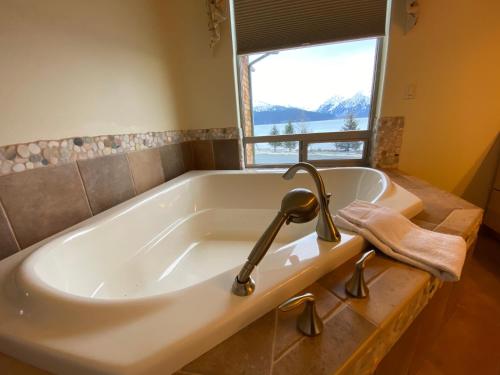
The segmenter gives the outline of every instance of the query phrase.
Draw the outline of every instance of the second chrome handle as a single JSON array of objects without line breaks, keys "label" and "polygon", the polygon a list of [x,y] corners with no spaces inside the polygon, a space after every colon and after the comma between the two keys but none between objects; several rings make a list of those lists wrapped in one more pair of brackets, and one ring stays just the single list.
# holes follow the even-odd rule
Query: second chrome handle
[{"label": "second chrome handle", "polygon": [[364,269],[367,261],[375,256],[375,250],[370,250],[362,255],[360,259],[355,263],[355,269],[353,274],[350,280],[346,282],[345,287],[346,292],[351,296],[357,298],[366,298],[369,294],[369,290],[364,278]]},{"label": "second chrome handle", "polygon": [[297,327],[305,336],[317,336],[323,331],[323,323],[316,310],[315,296],[311,293],[306,293],[304,294],[290,298],[278,307],[281,311],[286,312],[295,309],[305,303],[305,306],[303,311],[298,318],[297,323]]}]

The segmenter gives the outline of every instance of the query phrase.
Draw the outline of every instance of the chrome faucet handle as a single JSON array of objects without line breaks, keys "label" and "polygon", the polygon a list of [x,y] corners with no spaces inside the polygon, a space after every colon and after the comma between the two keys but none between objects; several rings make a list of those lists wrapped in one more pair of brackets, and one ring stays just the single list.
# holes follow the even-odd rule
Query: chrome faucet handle
[{"label": "chrome faucet handle", "polygon": [[376,252],[373,249],[369,251],[364,253],[361,257],[355,264],[355,269],[353,274],[350,280],[346,282],[345,287],[346,292],[351,296],[357,298],[366,298],[369,294],[369,289],[366,284],[364,277],[364,272],[365,266],[367,261],[375,256]]},{"label": "chrome faucet handle", "polygon": [[314,295],[311,293],[306,293],[304,294],[290,298],[278,307],[281,311],[286,312],[294,309],[305,303],[305,307],[303,311],[299,316],[297,322],[297,327],[300,332],[307,336],[317,336],[323,331],[323,323],[316,310],[316,304]]}]

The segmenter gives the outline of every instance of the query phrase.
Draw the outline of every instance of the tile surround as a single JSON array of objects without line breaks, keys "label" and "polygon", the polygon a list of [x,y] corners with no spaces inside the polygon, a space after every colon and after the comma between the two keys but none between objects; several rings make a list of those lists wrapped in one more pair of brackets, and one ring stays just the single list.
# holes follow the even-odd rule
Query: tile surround
[{"label": "tile surround", "polygon": [[192,148],[194,163],[194,168],[198,170],[210,170],[215,169],[215,164],[213,148],[213,143],[205,140],[200,140],[192,142]]},{"label": "tile surround", "polygon": [[164,172],[166,180],[169,180],[178,176],[193,168],[192,167],[192,159],[191,142],[186,142],[181,144],[175,144],[163,146],[159,149],[161,162]]},{"label": "tile surround", "polygon": [[198,358],[197,360],[187,365],[183,370],[188,373],[196,373],[203,372],[204,375],[235,375],[233,374],[250,375],[256,374],[265,375],[270,373],[272,360],[271,356],[275,321],[275,312],[271,311],[253,323],[252,323],[211,350]]},{"label": "tile surround", "polygon": [[404,117],[381,117],[377,119],[373,130],[371,146],[370,165],[375,168],[397,168],[399,163],[399,157],[401,150],[404,126]]},{"label": "tile surround", "polygon": [[378,277],[368,283],[370,291],[370,298],[364,299],[356,299],[352,298],[348,300],[349,306],[355,311],[378,326],[391,319],[391,315],[399,313],[397,307],[406,305],[406,299],[413,298],[413,294],[424,288],[429,279],[429,275],[419,270],[405,266],[398,267],[393,265],[385,271]]},{"label": "tile surround", "polygon": [[78,137],[55,140],[45,140],[22,144],[0,146],[0,176],[18,172],[50,166],[66,164],[73,161],[90,159],[115,154],[120,154],[160,147],[169,144],[174,144],[198,140],[208,140],[240,139],[239,129],[234,127],[226,128],[182,130],[115,135],[107,135],[91,137]]},{"label": "tile surround", "polygon": [[[72,138],[58,141],[42,141],[26,144],[0,147],[0,260],[30,245],[134,196],[193,169],[207,169],[239,167],[239,133],[236,127],[128,135]],[[196,155],[193,151],[193,143],[202,146]],[[24,168],[11,168],[16,164],[24,163]],[[221,160],[226,157],[229,161]]]},{"label": "tile surround", "polygon": [[298,343],[289,353],[275,364],[273,368],[273,375],[300,375],[304,374],[317,375],[325,375],[334,374],[343,364],[376,329],[376,327],[347,306],[343,305],[329,319],[324,322],[324,330],[321,335],[311,338],[305,338]]},{"label": "tile surround", "polygon": [[[184,171],[194,170],[195,168],[195,162],[193,152],[192,141],[190,142],[185,142],[180,144],[181,148],[181,154],[178,153],[178,151],[173,153],[179,155],[183,154],[182,155],[182,159],[184,167]],[[173,170],[172,169],[170,164],[170,167],[167,166],[167,171]]]},{"label": "tile surround", "polygon": [[231,170],[240,169],[239,145],[237,140],[213,140],[213,149],[215,165],[216,169],[225,170]]},{"label": "tile surround", "polygon": [[126,155],[112,155],[112,156],[87,160],[82,160],[77,162],[91,208],[94,215],[99,213],[133,197],[135,192]]},{"label": "tile surround", "polygon": [[132,152],[127,155],[129,165],[136,194],[139,194],[165,182],[165,177],[160,155],[160,151],[157,147],[153,149],[150,149],[139,152]]},{"label": "tile surround", "polygon": [[24,248],[64,229],[86,219],[92,215],[76,163],[73,162],[59,167],[43,168],[23,173],[12,174],[0,177],[0,199],[5,209],[20,247]]}]

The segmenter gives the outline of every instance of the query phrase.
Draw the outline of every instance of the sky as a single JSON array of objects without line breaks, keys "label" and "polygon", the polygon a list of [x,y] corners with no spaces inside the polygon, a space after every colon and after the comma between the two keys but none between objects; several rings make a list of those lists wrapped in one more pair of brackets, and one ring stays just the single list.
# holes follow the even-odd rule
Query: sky
[{"label": "sky", "polygon": [[[371,91],[376,45],[376,39],[362,40],[286,50],[268,56],[253,65],[252,78],[252,98],[254,103],[265,103],[288,106],[294,106],[315,111],[323,102],[334,96],[350,97],[359,92],[369,95]],[[253,54],[249,58],[251,62],[263,54]]]}]

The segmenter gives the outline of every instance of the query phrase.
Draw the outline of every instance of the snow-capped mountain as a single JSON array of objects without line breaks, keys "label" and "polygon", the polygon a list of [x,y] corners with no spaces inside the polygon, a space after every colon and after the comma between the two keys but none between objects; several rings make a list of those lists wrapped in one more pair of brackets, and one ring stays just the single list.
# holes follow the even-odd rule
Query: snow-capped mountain
[{"label": "snow-capped mountain", "polygon": [[316,121],[327,120],[331,118],[331,115],[327,113],[321,113],[314,111],[309,111],[301,108],[275,105],[271,105],[260,105],[254,106],[253,115],[253,119],[254,125],[270,124],[285,123],[289,121],[293,122],[304,121],[306,122],[311,121]]},{"label": "snow-capped mountain", "polygon": [[357,93],[350,98],[345,98],[333,97],[325,102],[318,108],[317,112],[324,113],[328,113],[334,116],[334,118],[343,118],[352,113],[356,117],[366,117],[369,115],[370,103],[370,98],[362,93]]},{"label": "snow-capped mountain", "polygon": [[338,96],[333,96],[318,107],[317,112],[328,113],[338,106],[341,102],[347,99],[346,97]]},{"label": "snow-capped mountain", "polygon": [[344,118],[352,113],[355,117],[368,117],[370,108],[370,98],[362,93],[358,93],[349,98],[334,96],[329,99],[319,106],[319,108],[315,111],[306,110],[301,108],[277,105],[257,101],[253,103],[253,119],[255,125],[268,124],[285,123],[289,121],[293,122],[304,121],[317,121],[333,119]]},{"label": "snow-capped mountain", "polygon": [[259,102],[258,100],[252,103],[253,105],[254,111],[261,112],[267,111],[271,111],[274,109],[272,108],[277,106],[270,104],[266,102],[260,101]]}]

